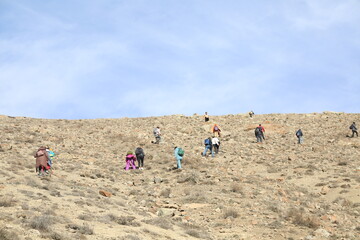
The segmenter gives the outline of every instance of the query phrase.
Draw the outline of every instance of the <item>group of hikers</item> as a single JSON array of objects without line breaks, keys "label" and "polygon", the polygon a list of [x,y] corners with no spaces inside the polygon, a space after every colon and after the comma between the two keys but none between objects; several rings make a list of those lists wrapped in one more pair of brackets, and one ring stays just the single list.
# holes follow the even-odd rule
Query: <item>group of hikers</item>
[{"label": "group of hikers", "polygon": [[40,176],[49,174],[52,167],[53,161],[55,154],[48,146],[46,147],[40,147],[37,151],[34,156],[36,159],[36,171],[38,174]]},{"label": "group of hikers", "polygon": [[[49,175],[52,168],[53,160],[55,153],[48,147],[40,147],[37,151],[34,156],[36,159],[36,170],[39,176],[45,175]],[[219,153],[220,143],[219,137],[221,137],[221,131],[220,127],[216,124],[214,124],[211,129],[213,136],[208,137],[204,141],[205,148],[201,155],[205,157],[207,156],[207,153],[209,150],[212,157]],[[140,146],[133,151],[128,151],[125,157],[126,164],[124,168],[127,172],[130,168],[144,170],[144,162],[145,154],[144,150]],[[181,147],[175,146],[174,149],[174,154],[176,161],[178,170],[182,168],[182,160],[184,156],[184,151]],[[265,139],[265,129],[260,123],[255,129],[255,135],[257,143],[262,143]],[[160,126],[153,129],[153,134],[156,140],[151,142],[154,144],[159,144],[161,141],[161,137]],[[298,129],[295,134],[298,139],[298,144],[303,144],[303,133],[301,129]],[[349,128],[353,131],[351,137],[358,136],[357,127],[354,121]],[[206,111],[204,117],[205,122],[208,122],[210,118]],[[249,114],[251,118],[254,114],[252,110]],[[138,165],[137,168],[135,162],[137,161]]]}]

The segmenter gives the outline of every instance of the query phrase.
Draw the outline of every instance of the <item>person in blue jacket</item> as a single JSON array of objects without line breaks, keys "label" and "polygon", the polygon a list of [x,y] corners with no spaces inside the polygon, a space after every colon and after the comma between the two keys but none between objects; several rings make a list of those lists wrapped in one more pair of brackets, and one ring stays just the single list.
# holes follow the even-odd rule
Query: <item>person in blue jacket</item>
[{"label": "person in blue jacket", "polygon": [[183,157],[183,150],[180,148],[176,146],[174,149],[174,154],[177,161],[177,168],[180,169],[182,168],[181,164]]}]

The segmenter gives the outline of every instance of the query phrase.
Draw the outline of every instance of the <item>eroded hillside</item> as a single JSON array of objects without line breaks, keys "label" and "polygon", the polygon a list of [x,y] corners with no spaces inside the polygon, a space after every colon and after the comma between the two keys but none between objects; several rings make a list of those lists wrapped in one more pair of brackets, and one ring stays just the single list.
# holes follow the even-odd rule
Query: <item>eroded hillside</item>
[{"label": "eroded hillside", "polygon": [[[360,114],[328,113],[314,114],[278,114],[256,115],[252,118],[244,114],[220,116],[211,116],[210,122],[204,123],[202,116],[195,115],[190,117],[179,115],[159,117],[85,120],[53,120],[0,116],[1,143],[0,154],[0,239],[178,239],[360,239],[360,138],[349,138],[349,126],[354,121],[360,124]],[[36,176],[34,153],[41,145],[49,145],[57,153],[52,176],[40,177]],[[220,153],[214,158],[200,156],[204,148],[202,140],[211,135],[209,129],[213,123],[219,124],[222,129]],[[124,171],[126,152],[141,145],[146,153],[144,170]],[[177,170],[173,150],[174,146],[181,146],[185,151],[183,170]],[[266,128],[266,141],[262,144],[255,143],[254,129],[260,122]],[[162,144],[156,145],[151,143],[153,139],[152,128],[160,125],[163,137]],[[300,127],[304,133],[304,144],[298,145],[295,132]],[[98,193],[102,190],[112,195],[107,197]]]}]

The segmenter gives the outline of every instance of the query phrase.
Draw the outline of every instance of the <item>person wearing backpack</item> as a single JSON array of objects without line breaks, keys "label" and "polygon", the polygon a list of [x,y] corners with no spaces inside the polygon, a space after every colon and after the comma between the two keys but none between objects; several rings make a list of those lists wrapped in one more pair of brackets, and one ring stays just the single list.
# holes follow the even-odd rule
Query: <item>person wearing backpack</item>
[{"label": "person wearing backpack", "polygon": [[261,127],[259,126],[255,128],[255,136],[257,140],[257,143],[261,142],[259,143],[261,143],[263,139],[262,130],[261,132]]},{"label": "person wearing backpack", "polygon": [[355,133],[358,138],[358,135],[357,128],[355,122],[353,122],[351,126],[348,128],[352,130],[352,136],[350,137],[354,137]]},{"label": "person wearing backpack", "polygon": [[143,163],[145,155],[145,154],[142,148],[141,147],[137,147],[139,148],[136,148],[135,152],[136,158],[138,162],[138,169],[143,170]]},{"label": "person wearing backpack", "polygon": [[221,133],[220,135],[221,130],[217,124],[214,124],[214,126],[212,128],[213,135],[215,136],[215,133],[218,133],[218,136],[221,137]]},{"label": "person wearing backpack", "polygon": [[174,146],[174,153],[177,163],[177,168],[179,169],[183,168],[182,167],[181,163],[184,155],[184,150],[181,148],[176,146],[175,148]]},{"label": "person wearing backpack", "polygon": [[212,146],[212,140],[210,136],[209,138],[205,139],[204,142],[205,148],[203,154],[202,152],[202,156],[205,156],[206,158],[206,154],[209,149],[213,158],[214,156],[214,154]]},{"label": "person wearing backpack", "polygon": [[129,170],[130,166],[135,170],[136,168],[135,164],[136,158],[133,154],[133,152],[132,151],[128,151],[126,155],[126,164],[125,169],[126,171]]},{"label": "person wearing backpack", "polygon": [[155,129],[154,127],[153,133],[155,138],[155,142],[152,141],[152,143],[157,144],[159,144],[161,140],[161,136],[160,127],[156,127]]},{"label": "person wearing backpack", "polygon": [[218,138],[217,137],[213,137],[215,138],[212,138],[212,146],[214,150],[212,150],[216,153],[214,154],[218,154],[219,150],[220,142]]},{"label": "person wearing backpack", "polygon": [[299,129],[298,131],[297,129],[296,135],[298,139],[298,144],[302,144],[303,142],[303,134],[301,129]]},{"label": "person wearing backpack", "polygon": [[44,173],[48,174],[48,169],[51,167],[48,165],[49,157],[45,147],[40,147],[37,151],[34,156],[36,159],[36,172],[38,172],[38,176],[42,176]]}]

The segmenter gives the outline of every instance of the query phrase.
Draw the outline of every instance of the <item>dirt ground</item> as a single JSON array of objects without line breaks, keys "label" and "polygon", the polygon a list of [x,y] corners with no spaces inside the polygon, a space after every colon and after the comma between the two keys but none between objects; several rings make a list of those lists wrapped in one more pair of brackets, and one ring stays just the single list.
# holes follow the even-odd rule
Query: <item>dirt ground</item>
[{"label": "dirt ground", "polygon": [[[272,239],[281,240],[360,239],[360,138],[351,138],[350,124],[355,121],[360,125],[360,114],[326,112],[306,114],[278,114],[256,115],[251,118],[246,114],[210,116],[210,121],[205,123],[201,115],[186,116],[180,115],[140,118],[75,120],[54,120],[20,117],[0,116],[0,240],[35,239],[86,239],[90,240],[99,239],[117,240],[162,239]],[[34,154],[39,147],[49,145],[56,154],[52,175],[37,177]],[[203,140],[212,135],[209,130],[215,122],[222,130],[220,152],[214,157],[200,155],[204,149]],[[145,152],[144,170],[124,170],[126,153],[141,145]],[[176,169],[176,162],[173,152],[175,145],[185,150],[182,169]],[[265,128],[265,141],[261,144],[255,142],[254,129],[260,122]],[[161,127],[162,141],[159,145],[150,143],[154,140],[152,132],[155,126]],[[300,127],[304,134],[304,144],[297,144],[295,133]]]}]

